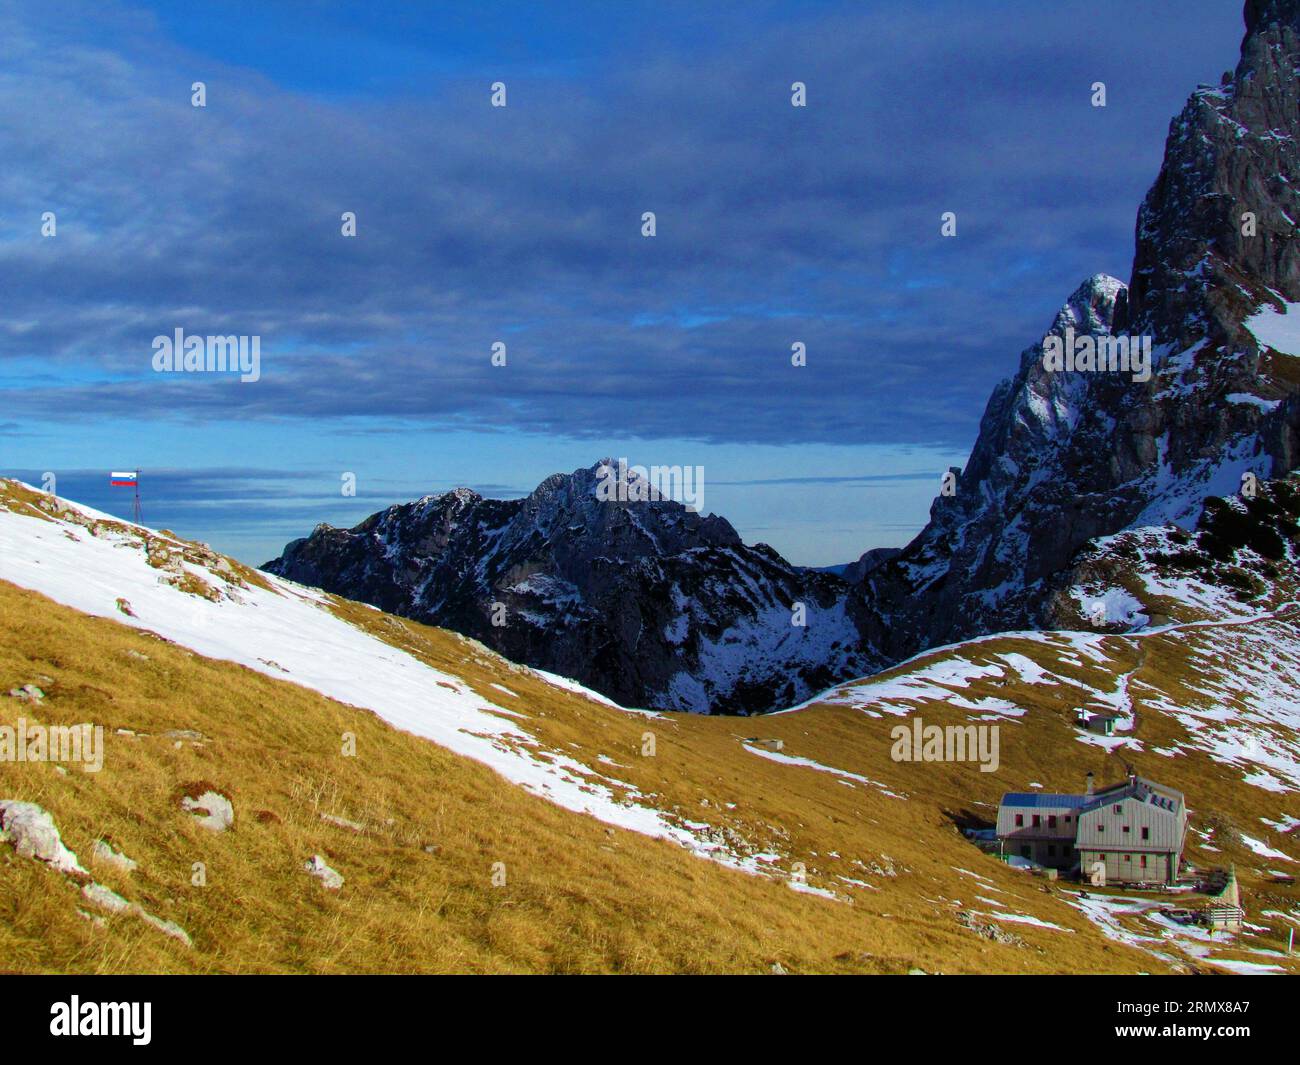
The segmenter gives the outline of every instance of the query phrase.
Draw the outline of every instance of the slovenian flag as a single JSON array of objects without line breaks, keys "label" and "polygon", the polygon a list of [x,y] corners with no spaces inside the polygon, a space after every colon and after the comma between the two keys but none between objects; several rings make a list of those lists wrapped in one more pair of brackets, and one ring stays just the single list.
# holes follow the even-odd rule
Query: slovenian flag
[{"label": "slovenian flag", "polygon": [[110,472],[110,482],[111,486],[138,487],[138,474],[136,470],[129,472]]}]

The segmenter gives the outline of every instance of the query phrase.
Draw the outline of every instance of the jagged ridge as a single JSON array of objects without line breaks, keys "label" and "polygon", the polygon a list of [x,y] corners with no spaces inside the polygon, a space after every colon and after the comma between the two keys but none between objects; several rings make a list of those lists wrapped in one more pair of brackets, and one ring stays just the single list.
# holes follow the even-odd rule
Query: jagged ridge
[{"label": "jagged ridge", "polygon": [[[767,545],[746,546],[724,518],[696,514],[676,501],[659,498],[635,501],[597,499],[598,472],[610,459],[586,469],[550,477],[523,500],[487,500],[466,488],[388,508],[347,531],[322,525],[263,567],[270,572],[477,638],[516,661],[572,677],[625,705],[702,712],[752,713],[788,706],[836,682],[877,668],[883,661],[864,648],[865,609],[843,579],[793,566]],[[803,604],[806,625],[792,624],[795,604]]]}]

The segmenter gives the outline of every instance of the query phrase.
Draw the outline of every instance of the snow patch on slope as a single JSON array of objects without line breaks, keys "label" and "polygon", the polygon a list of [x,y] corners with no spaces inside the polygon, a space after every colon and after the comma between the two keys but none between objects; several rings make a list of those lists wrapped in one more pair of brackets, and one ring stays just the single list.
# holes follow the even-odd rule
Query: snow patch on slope
[{"label": "snow patch on slope", "polygon": [[1271,348],[1277,352],[1293,356],[1300,356],[1300,303],[1289,302],[1284,304],[1285,310],[1280,314],[1272,305],[1266,305],[1242,323],[1261,345]]},{"label": "snow patch on slope", "polygon": [[[668,821],[660,811],[615,797],[617,788],[631,800],[640,797],[631,786],[595,774],[590,768],[558,752],[543,752],[548,760],[534,756],[538,741],[511,720],[519,716],[482,698],[452,677],[335,616],[321,594],[265,573],[259,575],[270,587],[223,585],[216,600],[184,592],[163,579],[169,574],[150,565],[142,536],[179,544],[150,530],[59,500],[63,507],[101,525],[96,535],[83,525],[32,509],[31,516],[0,508],[0,578],[82,612],[154,633],[206,657],[234,662],[275,679],[293,682],[350,705],[371,710],[390,724],[487,765],[512,782],[567,809],[588,814],[613,825],[673,841],[698,854],[753,872],[755,863]],[[551,683],[608,703],[575,683],[543,674]],[[184,572],[211,582],[213,573],[185,562]],[[118,604],[128,602],[130,616]]]},{"label": "snow patch on slope", "polygon": [[960,694],[973,680],[1004,677],[1004,668],[994,664],[978,664],[961,657],[941,657],[912,671],[878,680],[870,678],[836,690],[817,701],[834,704],[848,704],[876,718],[884,715],[907,716],[924,703],[938,701],[956,708],[978,713],[1009,717],[1022,716],[1025,710],[1007,701],[991,697],[974,697]]}]

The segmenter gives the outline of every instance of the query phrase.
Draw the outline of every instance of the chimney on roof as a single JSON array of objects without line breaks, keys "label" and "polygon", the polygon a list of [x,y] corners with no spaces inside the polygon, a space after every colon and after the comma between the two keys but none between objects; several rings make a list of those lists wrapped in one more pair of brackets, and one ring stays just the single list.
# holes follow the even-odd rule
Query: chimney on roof
[{"label": "chimney on roof", "polygon": [[1086,789],[1085,794],[1091,796],[1094,792],[1094,775],[1091,771],[1086,774]]}]

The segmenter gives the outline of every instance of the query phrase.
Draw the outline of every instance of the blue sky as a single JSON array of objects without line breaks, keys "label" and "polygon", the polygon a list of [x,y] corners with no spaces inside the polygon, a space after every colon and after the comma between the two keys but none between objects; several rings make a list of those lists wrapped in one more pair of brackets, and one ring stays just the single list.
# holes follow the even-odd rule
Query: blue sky
[{"label": "blue sky", "polygon": [[[463,484],[503,497],[608,455],[705,467],[705,507],[801,564],[844,563],[872,546],[904,544],[924,523],[942,471],[967,457],[988,395],[1082,279],[1099,270],[1128,279],[1136,208],[1158,170],[1167,125],[1194,87],[1233,67],[1242,30],[1238,4],[1195,0],[968,3],[492,3],[383,5],[329,3],[91,4],[0,0],[0,473],[32,479],[55,472],[60,494],[128,515],[130,493],[107,488],[108,470],[142,467],[146,519],[257,564],[321,521],[349,525],[380,506]],[[153,373],[151,339],[174,331],[261,336],[262,379]],[[808,107],[790,107],[791,82],[807,83]],[[940,237],[942,212],[957,213],[957,237]],[[341,212],[357,213],[357,237],[340,235]],[[494,81],[507,84],[507,108],[489,106]],[[1107,107],[1090,106],[1092,82],[1107,83]],[[192,82],[207,84],[207,107],[191,107]],[[641,237],[642,212],[656,212],[658,235]],[[793,342],[807,344],[807,366],[790,366]],[[343,473],[357,474],[356,498],[340,494]],[[42,213],[55,212],[57,236],[41,236]],[[507,344],[506,366],[489,361],[495,341]]]}]

